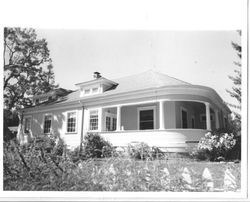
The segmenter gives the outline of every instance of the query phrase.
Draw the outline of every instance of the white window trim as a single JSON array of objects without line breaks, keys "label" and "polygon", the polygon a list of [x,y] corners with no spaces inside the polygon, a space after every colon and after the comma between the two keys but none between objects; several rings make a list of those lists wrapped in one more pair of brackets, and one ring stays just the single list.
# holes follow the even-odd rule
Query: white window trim
[{"label": "white window trim", "polygon": [[[78,113],[77,112],[79,111],[75,110],[71,110],[73,111],[67,111],[66,114],[66,130],[65,134],[76,134],[78,130]],[[68,132],[68,114],[70,113],[76,113],[76,119],[75,132]]]},{"label": "white window trim", "polygon": [[[101,121],[103,120],[100,120],[99,113],[99,108],[91,108],[93,109],[89,109],[88,118],[88,131],[91,132],[100,132],[99,129],[99,121]],[[92,111],[97,111],[98,120],[97,129],[95,130],[91,130],[90,123],[90,112]]]},{"label": "white window trim", "polygon": [[[203,121],[202,118],[203,116],[207,117],[206,116],[205,112],[204,114],[200,114],[200,122],[205,123],[207,121]],[[210,115],[212,118],[211,122],[213,122],[215,119],[214,114],[210,113]]]},{"label": "white window trim", "polygon": [[181,128],[183,128],[183,121],[182,117],[183,119],[182,115],[182,111],[185,111],[187,114],[187,129],[189,125],[188,122],[188,110],[184,107],[180,107],[180,112],[181,124]]},{"label": "white window trim", "polygon": [[153,122],[154,120],[153,126],[154,128],[152,130],[156,129],[156,106],[147,106],[145,107],[138,107],[137,110],[137,130],[140,130],[140,111],[149,110],[153,110]]},{"label": "white window trim", "polygon": [[[101,87],[98,85],[94,85],[90,86],[82,87],[80,89],[80,96],[82,97],[94,95],[99,94],[102,92]],[[93,92],[93,88],[94,90],[96,87],[97,91],[95,92]],[[85,91],[89,91],[89,93],[85,93]]]},{"label": "white window trim", "polygon": [[[53,132],[52,129],[53,131],[53,117],[52,113],[46,113],[44,114],[43,115],[43,121],[42,134],[48,135],[49,134]],[[51,115],[51,132],[49,133],[44,133],[45,121],[45,116],[49,116],[47,115]]]},{"label": "white window trim", "polygon": [[27,118],[31,118],[31,122],[30,131],[31,134],[32,128],[32,121],[33,123],[32,119],[32,115],[27,115],[23,117],[24,123],[23,127],[24,125],[23,129],[23,133],[26,134],[28,133],[25,133],[26,117]]}]

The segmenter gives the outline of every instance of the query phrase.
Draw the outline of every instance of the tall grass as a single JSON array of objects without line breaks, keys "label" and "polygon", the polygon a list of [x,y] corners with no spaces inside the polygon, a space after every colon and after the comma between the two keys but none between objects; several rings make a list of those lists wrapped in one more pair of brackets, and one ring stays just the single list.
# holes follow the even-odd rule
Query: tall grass
[{"label": "tall grass", "polygon": [[[215,187],[219,189],[223,188],[224,171],[229,168],[236,177],[237,181],[237,189],[240,189],[240,164],[228,163],[197,162],[195,161],[182,159],[160,160],[149,161],[132,159],[127,157],[117,157],[101,159],[90,159],[74,163],[67,154],[60,156],[56,155],[51,151],[45,151],[44,146],[40,147],[32,145],[27,148],[21,148],[17,143],[13,142],[9,145],[4,147],[4,190],[32,190],[55,191],[174,191],[206,191],[203,185],[202,177],[201,176],[204,168],[208,167],[212,174],[214,181]],[[181,175],[185,166],[191,171],[192,183],[192,189],[188,188],[183,180]]]}]

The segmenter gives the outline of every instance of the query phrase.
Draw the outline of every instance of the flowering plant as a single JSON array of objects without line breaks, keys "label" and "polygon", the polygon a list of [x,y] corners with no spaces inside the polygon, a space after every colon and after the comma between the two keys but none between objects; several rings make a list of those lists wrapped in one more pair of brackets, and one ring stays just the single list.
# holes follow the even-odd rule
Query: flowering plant
[{"label": "flowering plant", "polygon": [[233,134],[231,133],[216,133],[208,132],[203,139],[202,137],[198,145],[197,149],[194,153],[194,157],[195,156],[199,159],[204,160],[208,160],[215,161],[221,159],[222,159],[226,160],[230,158],[230,153],[236,144],[236,140]]}]

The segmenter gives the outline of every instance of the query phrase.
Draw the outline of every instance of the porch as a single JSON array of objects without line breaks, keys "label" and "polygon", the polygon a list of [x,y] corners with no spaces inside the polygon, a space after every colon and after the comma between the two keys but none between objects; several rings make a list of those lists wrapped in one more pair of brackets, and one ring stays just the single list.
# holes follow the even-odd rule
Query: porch
[{"label": "porch", "polygon": [[102,137],[112,143],[113,146],[124,147],[131,143],[144,142],[151,146],[155,146],[166,152],[187,152],[191,151],[194,147],[199,142],[200,138],[205,136],[204,135],[209,131],[201,129],[168,129],[164,130],[137,130],[113,132],[102,132],[100,133]]},{"label": "porch", "polygon": [[221,110],[211,103],[202,101],[184,100],[160,100],[156,101],[149,101],[129,103],[113,106],[107,106],[96,109],[86,109],[89,120],[86,120],[87,124],[85,130],[88,132],[97,132],[107,140],[111,142],[115,146],[125,147],[132,142],[144,142],[151,146],[156,146],[170,152],[186,152],[191,150],[208,131],[225,127],[226,123],[226,118]]}]

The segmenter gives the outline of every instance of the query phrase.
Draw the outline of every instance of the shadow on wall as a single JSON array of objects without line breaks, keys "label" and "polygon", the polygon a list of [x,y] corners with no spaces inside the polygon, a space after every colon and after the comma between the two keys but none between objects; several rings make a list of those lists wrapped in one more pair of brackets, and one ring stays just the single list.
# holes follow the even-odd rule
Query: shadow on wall
[{"label": "shadow on wall", "polygon": [[64,114],[65,113],[56,113],[55,115],[54,113],[52,124],[52,133],[57,137],[62,137],[59,135],[63,133],[63,128],[64,130],[63,124],[66,123],[66,118]]},{"label": "shadow on wall", "polygon": [[[44,115],[47,113],[40,113],[42,114],[37,114],[32,117],[31,133],[25,133],[21,139],[20,140],[21,143],[25,143],[31,140],[32,138],[37,137],[41,137],[45,135],[44,130]],[[60,137],[60,135],[63,131],[63,124],[65,123],[65,119],[66,119],[63,112],[57,112],[55,113],[50,113],[52,114],[51,131],[50,135],[54,135],[56,137]],[[24,130],[25,124],[23,121],[23,132]]]}]

